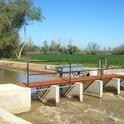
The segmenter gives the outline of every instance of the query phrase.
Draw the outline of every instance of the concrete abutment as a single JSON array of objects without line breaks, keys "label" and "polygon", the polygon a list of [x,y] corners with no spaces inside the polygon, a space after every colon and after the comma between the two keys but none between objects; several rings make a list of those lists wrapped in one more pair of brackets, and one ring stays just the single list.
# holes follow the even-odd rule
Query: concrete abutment
[{"label": "concrete abutment", "polygon": [[99,80],[95,80],[95,81],[88,83],[84,83],[84,87],[83,91],[84,89],[84,94],[92,96],[99,97],[101,98],[103,94],[103,81]]},{"label": "concrete abutment", "polygon": [[59,90],[59,86],[55,85],[51,85],[53,86],[49,86],[51,87],[49,88],[44,91],[42,89],[38,92],[38,96],[40,100],[44,103],[53,102],[51,103],[59,104],[60,99],[59,101],[60,97]]},{"label": "concrete abutment", "polygon": [[65,90],[65,91],[63,95],[70,99],[73,98],[78,98],[81,103],[83,100],[83,84],[78,82],[76,82],[76,83],[72,85],[72,86],[67,89],[66,87]]},{"label": "concrete abutment", "polygon": [[[120,94],[120,79],[118,78],[113,78],[106,83],[105,82],[103,83],[104,87],[104,89],[110,90],[108,91],[114,91],[115,88],[117,94]],[[109,89],[107,89],[107,88],[108,88]]]},{"label": "concrete abutment", "polygon": [[30,111],[31,107],[31,89],[27,87],[24,87],[18,86],[14,84],[1,84],[0,87],[0,107],[7,110],[8,111],[15,114],[18,113],[20,113]]}]

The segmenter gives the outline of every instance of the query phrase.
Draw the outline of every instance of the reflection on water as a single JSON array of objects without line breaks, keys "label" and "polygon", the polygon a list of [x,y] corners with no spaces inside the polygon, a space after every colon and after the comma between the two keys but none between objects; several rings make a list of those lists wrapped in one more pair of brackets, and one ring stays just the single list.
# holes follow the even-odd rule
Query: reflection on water
[{"label": "reflection on water", "polygon": [[[65,98],[60,98],[60,104],[56,107],[52,106],[48,106],[43,104],[39,101],[32,101],[32,108],[30,112],[22,113],[23,114],[18,114],[18,116],[35,124],[124,124],[124,90],[121,90],[121,94],[119,95],[115,95],[114,93],[105,91],[103,96],[101,99],[84,95],[84,101],[81,103],[74,99],[73,100],[69,100]],[[5,70],[1,69],[0,72],[0,83],[8,83],[25,82],[26,80],[26,74],[24,71],[10,70]],[[30,80],[32,81],[39,80],[44,80],[48,79],[48,77],[39,75],[40,76],[31,76]]]},{"label": "reflection on water", "polygon": [[[26,82],[27,80],[27,76],[25,71],[18,70],[12,69],[4,69],[0,68],[0,83],[2,84],[7,83],[11,83]],[[31,76],[30,77],[30,81],[38,81],[43,80],[52,79],[52,77],[50,77],[43,75],[34,75],[36,76],[33,75]]]}]

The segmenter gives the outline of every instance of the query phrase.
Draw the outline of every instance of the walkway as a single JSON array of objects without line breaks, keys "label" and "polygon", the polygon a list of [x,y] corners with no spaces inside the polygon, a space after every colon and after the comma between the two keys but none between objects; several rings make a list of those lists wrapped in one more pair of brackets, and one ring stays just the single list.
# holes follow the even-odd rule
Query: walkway
[{"label": "walkway", "polygon": [[114,78],[122,78],[123,80],[124,76],[124,75],[112,74],[110,75],[102,75],[94,76],[80,77],[71,78],[70,80],[70,78],[62,79],[47,80],[32,82],[26,83],[22,83],[26,86],[32,88],[42,87],[54,85],[60,85],[73,84],[77,82],[86,83],[88,81],[103,80],[108,80]]}]

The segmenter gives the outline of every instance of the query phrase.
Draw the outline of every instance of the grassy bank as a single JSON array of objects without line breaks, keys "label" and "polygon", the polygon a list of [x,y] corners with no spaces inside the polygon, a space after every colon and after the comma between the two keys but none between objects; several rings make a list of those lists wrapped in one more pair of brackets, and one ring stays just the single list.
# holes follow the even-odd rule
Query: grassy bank
[{"label": "grassy bank", "polygon": [[108,59],[108,65],[113,66],[124,67],[124,55],[110,55],[100,54],[94,55],[78,54],[71,55],[67,54],[56,54],[58,55],[54,54],[30,54],[29,56],[30,60],[44,60],[49,61],[46,63],[50,64],[48,63],[53,64],[58,64],[69,63],[66,61],[71,60],[72,63],[80,63],[92,66],[96,65],[95,66],[98,64],[98,59],[101,57],[107,57]]}]

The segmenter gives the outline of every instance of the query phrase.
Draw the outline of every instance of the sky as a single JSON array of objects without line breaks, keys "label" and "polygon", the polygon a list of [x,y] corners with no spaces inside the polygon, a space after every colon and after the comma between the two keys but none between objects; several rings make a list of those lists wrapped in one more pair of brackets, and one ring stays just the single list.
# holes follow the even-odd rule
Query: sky
[{"label": "sky", "polygon": [[[124,0],[32,0],[34,1],[34,5],[41,8],[43,13],[42,13],[45,18],[42,23],[40,22],[31,22],[27,27],[27,37],[30,37],[34,43],[35,44],[39,46],[43,46],[43,40],[47,40],[49,44],[52,40],[60,40],[62,45],[67,45],[69,40],[71,40],[74,45],[76,45],[81,48],[85,48],[89,42],[95,42],[101,46],[102,48],[107,47],[115,47],[119,45],[124,43]],[[24,33],[23,28],[20,32],[20,34],[22,38],[24,37]]]}]

